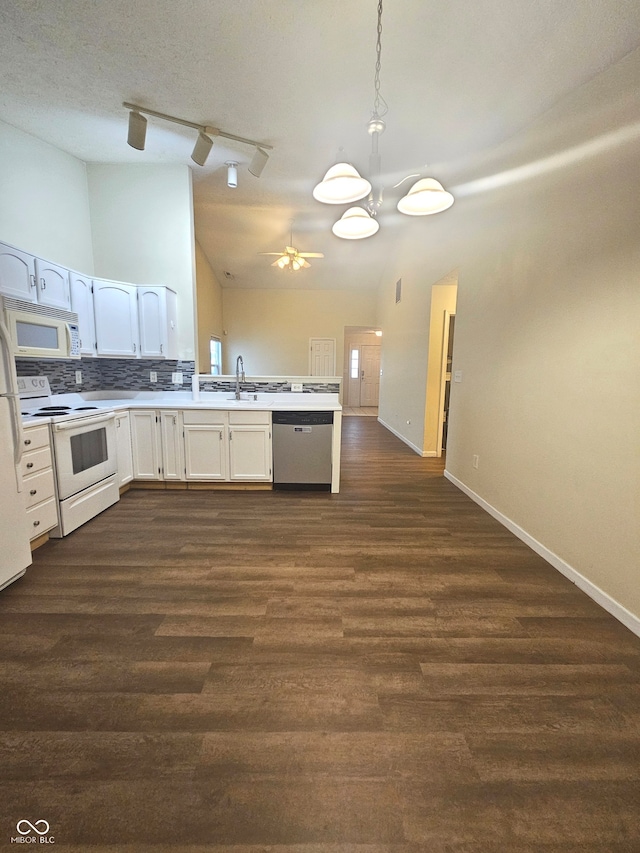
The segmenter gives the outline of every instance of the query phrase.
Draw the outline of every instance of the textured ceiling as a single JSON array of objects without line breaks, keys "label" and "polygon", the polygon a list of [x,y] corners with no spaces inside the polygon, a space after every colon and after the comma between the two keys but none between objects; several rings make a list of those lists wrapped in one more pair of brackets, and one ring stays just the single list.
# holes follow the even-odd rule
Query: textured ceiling
[{"label": "textured ceiling", "polygon": [[[388,104],[387,130],[380,140],[386,197],[379,235],[364,241],[339,241],[329,230],[344,209],[314,202],[310,191],[339,154],[367,174],[370,141],[365,128],[372,110],[377,8],[375,0],[109,0],[97,3],[84,0],[4,0],[0,5],[0,119],[47,141],[89,163],[185,163],[193,166],[196,235],[223,287],[375,287],[397,244],[404,217],[394,211],[400,192],[390,187],[408,173],[431,174],[452,188],[462,176],[468,180],[481,153],[511,137],[569,93],[640,45],[640,4],[635,0],[525,0],[386,0],[383,16],[381,91]],[[150,119],[144,153],[126,146],[127,114],[120,104],[126,100],[275,146],[260,180],[246,172],[252,149],[218,139],[204,168],[191,164],[192,131]],[[291,227],[296,248],[326,253],[307,270],[292,275],[274,268],[258,252],[280,250],[288,241]],[[239,188],[227,188],[225,162],[232,158],[239,162]],[[420,221],[428,240],[429,216]]]}]

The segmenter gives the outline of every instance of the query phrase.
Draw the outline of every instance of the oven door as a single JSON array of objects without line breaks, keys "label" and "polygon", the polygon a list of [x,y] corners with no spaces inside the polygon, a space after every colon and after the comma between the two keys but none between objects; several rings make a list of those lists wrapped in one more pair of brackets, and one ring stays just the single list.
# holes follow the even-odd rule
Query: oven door
[{"label": "oven door", "polygon": [[62,422],[53,425],[53,432],[59,499],[65,499],[99,482],[117,471],[115,424],[115,412],[107,412],[102,414]]}]

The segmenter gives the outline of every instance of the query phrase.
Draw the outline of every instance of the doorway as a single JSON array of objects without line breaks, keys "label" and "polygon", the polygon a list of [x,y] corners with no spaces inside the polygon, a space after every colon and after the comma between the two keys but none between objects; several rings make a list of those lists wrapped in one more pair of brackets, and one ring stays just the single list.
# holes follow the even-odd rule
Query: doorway
[{"label": "doorway", "polygon": [[379,399],[382,331],[376,329],[356,327],[345,327],[345,355],[344,398],[345,414],[360,414],[377,416]]},{"label": "doorway", "polygon": [[451,369],[454,341],[454,329],[457,300],[457,270],[435,283],[431,289],[431,305],[429,325],[429,340],[426,391],[424,446],[424,456],[441,457],[446,449],[446,445],[449,432],[449,404],[451,384]]}]

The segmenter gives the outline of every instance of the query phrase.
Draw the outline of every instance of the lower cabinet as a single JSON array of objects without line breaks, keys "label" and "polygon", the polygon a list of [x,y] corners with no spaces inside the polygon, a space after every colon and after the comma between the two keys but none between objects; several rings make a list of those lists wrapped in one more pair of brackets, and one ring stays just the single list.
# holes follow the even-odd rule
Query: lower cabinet
[{"label": "lower cabinet", "polygon": [[21,469],[30,537],[34,539],[49,531],[58,525],[58,511],[56,498],[52,456],[48,424],[24,428],[23,449]]},{"label": "lower cabinet", "polygon": [[271,459],[271,416],[269,411],[177,410],[131,410],[131,432],[133,456],[133,479],[138,480],[172,481],[177,480],[208,482],[268,482],[272,480]]},{"label": "lower cabinet", "polygon": [[115,413],[116,440],[116,447],[118,470],[118,484],[120,487],[133,480],[133,467],[132,446],[130,424],[130,416],[128,411]]},{"label": "lower cabinet", "polygon": [[138,480],[184,480],[184,468],[182,438],[181,413],[177,410],[130,410],[133,466],[133,479]]}]

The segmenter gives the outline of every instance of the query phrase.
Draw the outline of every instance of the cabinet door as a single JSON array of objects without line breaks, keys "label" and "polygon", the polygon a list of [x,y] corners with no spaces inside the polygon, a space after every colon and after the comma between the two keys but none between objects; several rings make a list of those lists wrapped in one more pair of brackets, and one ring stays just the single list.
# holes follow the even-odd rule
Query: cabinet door
[{"label": "cabinet door", "polygon": [[92,280],[80,274],[71,272],[70,279],[71,310],[78,315],[80,332],[80,351],[82,355],[92,356],[96,355],[94,309],[92,287]]},{"label": "cabinet door", "polygon": [[182,429],[180,411],[160,411],[160,424],[163,467],[163,480],[184,480],[184,459]]},{"label": "cabinet door", "polygon": [[207,424],[184,424],[185,467],[187,480],[227,480],[227,452],[226,427]]},{"label": "cabinet door", "polygon": [[97,352],[99,356],[138,357],[137,288],[133,285],[117,282],[94,279],[93,283]]},{"label": "cabinet door", "polygon": [[130,417],[128,412],[117,412],[115,417],[116,437],[116,447],[118,470],[118,483],[121,487],[133,479],[133,470],[132,447],[130,424]]},{"label": "cabinet door", "polygon": [[271,432],[269,427],[263,426],[242,425],[230,428],[229,437],[230,480],[262,480],[271,481]]},{"label": "cabinet door", "polygon": [[152,286],[137,287],[140,340],[140,351],[141,357],[152,358],[165,358],[167,345],[166,334],[167,322],[166,309],[165,288]]},{"label": "cabinet door", "polygon": [[36,258],[35,263],[38,302],[43,305],[64,310],[70,310],[69,273],[67,269]]},{"label": "cabinet door", "polygon": [[160,448],[157,419],[157,413],[153,410],[132,410],[130,415],[133,467],[133,477],[137,480],[161,480]]},{"label": "cabinet door", "polygon": [[0,243],[0,292],[8,296],[25,301],[37,302],[35,270],[35,258],[29,254]]}]

